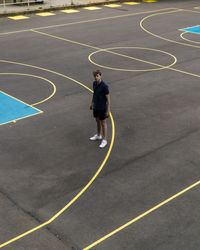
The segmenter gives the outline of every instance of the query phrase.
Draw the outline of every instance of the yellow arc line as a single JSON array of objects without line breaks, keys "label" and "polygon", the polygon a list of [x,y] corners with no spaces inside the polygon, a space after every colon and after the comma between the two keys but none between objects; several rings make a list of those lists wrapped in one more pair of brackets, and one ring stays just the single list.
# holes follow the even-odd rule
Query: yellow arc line
[{"label": "yellow arc line", "polygon": [[0,75],[12,75],[27,76],[34,77],[40,79],[41,79],[48,82],[53,86],[53,90],[52,94],[48,97],[36,103],[28,105],[31,106],[35,106],[39,104],[43,103],[51,98],[55,95],[56,91],[56,87],[54,83],[47,79],[43,77],[35,75],[22,73],[0,73]]},{"label": "yellow arc line", "polygon": [[59,73],[55,71],[51,70],[36,66],[32,65],[30,65],[22,63],[10,61],[4,60],[0,60],[0,62],[14,64],[23,66],[30,67],[44,71],[49,72],[53,74],[55,74],[68,79],[69,80],[70,80],[76,83],[85,88],[91,92],[93,91],[85,85],[78,81],[66,75]]},{"label": "yellow arc line", "polygon": [[[150,48],[136,47],[115,47],[113,48],[99,49],[99,50],[92,53],[88,56],[88,60],[93,64],[103,68],[119,71],[127,71],[131,72],[138,71],[136,72],[143,71],[151,71],[162,70],[168,68],[169,68],[175,64],[176,64],[177,60],[177,58],[173,55],[167,52],[155,49]],[[123,57],[131,59],[137,61],[141,62],[155,66],[158,66],[159,68],[146,69],[142,70],[136,69],[137,70],[129,69],[123,69],[111,67],[101,65],[94,62],[91,58],[94,54],[95,54],[100,52],[105,52],[109,53]],[[159,52],[163,54],[166,54],[171,57],[174,58],[174,62],[169,65],[162,65],[152,62],[129,56],[119,53],[111,51],[113,49],[125,49],[123,48],[132,49],[140,49],[154,51]]]},{"label": "yellow arc line", "polygon": [[139,220],[145,216],[156,210],[167,203],[168,203],[179,196],[191,189],[200,184],[200,180],[185,189],[176,194],[164,201],[155,206],[144,213],[143,213],[135,218],[129,221],[120,227],[116,229],[110,233],[101,238],[90,245],[84,248],[83,249],[83,250],[87,250],[92,248],[93,247],[97,245],[103,241],[117,233],[125,228],[129,226],[135,222]]},{"label": "yellow arc line", "polygon": [[188,12],[196,13],[200,14],[200,11],[190,10],[186,9],[182,9],[183,11]]},{"label": "yellow arc line", "polygon": [[[115,133],[115,126],[113,118],[111,112],[110,115],[112,127],[112,135],[111,142],[107,153],[102,163],[97,171],[91,179],[81,191],[64,207],[57,213],[47,221],[40,225],[31,229],[24,233],[0,245],[0,249],[1,248],[12,243],[13,242],[18,240],[35,231],[40,229],[49,224],[53,221],[77,200],[89,187],[94,181],[97,177],[103,168],[107,161],[108,157],[109,157],[114,143]],[[62,76],[75,82],[89,90],[90,92],[94,92],[92,90],[83,84],[67,76],[54,71],[31,65],[15,62],[8,61],[4,60],[0,60],[0,62],[2,62],[20,65],[30,67],[39,69],[45,71],[49,72]]]},{"label": "yellow arc line", "polygon": [[153,36],[166,41],[182,45],[196,48],[200,48],[200,46],[197,46],[185,43],[179,42],[165,38],[161,36],[155,34],[151,32],[144,28],[144,21],[151,17],[164,14],[168,14],[171,13],[185,11],[181,9],[177,9],[177,10],[166,12],[158,13],[147,16],[140,21],[140,25],[141,29],[145,31],[147,33]]},{"label": "yellow arc line", "polygon": [[[195,41],[188,39],[184,38],[184,36],[183,35],[188,33],[190,33],[186,31],[182,33],[181,32],[180,36],[182,39],[188,42],[199,44],[200,44],[200,42]],[[193,32],[193,34],[194,34],[194,33]]]}]

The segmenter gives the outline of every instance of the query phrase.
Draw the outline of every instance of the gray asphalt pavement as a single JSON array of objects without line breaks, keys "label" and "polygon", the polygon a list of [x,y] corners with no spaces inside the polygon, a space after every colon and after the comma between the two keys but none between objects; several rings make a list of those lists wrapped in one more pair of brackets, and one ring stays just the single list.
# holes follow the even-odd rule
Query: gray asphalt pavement
[{"label": "gray asphalt pavement", "polygon": [[[200,164],[200,92],[199,53],[200,45],[199,34],[181,31],[180,29],[199,25],[200,6],[198,1],[163,1],[152,3],[141,2],[135,6],[122,3],[112,8],[102,5],[97,10],[77,9],[79,12],[68,14],[58,11],[51,11],[56,15],[42,17],[35,14],[26,14],[27,19],[15,20],[5,17],[0,18],[0,90],[41,110],[41,114],[1,125],[0,163],[0,248],[12,250],[66,250],[70,249],[123,250],[200,250],[199,204]],[[99,149],[99,142],[92,142],[88,139],[96,132],[96,125],[89,107],[92,96],[91,90],[93,80],[92,71],[97,68],[103,71],[103,78],[110,88],[112,117],[108,119],[108,137],[109,145],[104,149]]]}]

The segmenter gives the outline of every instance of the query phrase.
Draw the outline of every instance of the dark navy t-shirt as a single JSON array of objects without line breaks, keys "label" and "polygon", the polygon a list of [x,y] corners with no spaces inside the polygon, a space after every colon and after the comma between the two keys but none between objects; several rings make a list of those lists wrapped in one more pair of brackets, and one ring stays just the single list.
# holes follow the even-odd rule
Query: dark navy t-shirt
[{"label": "dark navy t-shirt", "polygon": [[107,84],[103,81],[100,81],[102,82],[98,84],[97,81],[94,81],[93,84],[93,91],[94,89],[93,98],[93,109],[98,110],[107,110],[107,102],[106,95],[110,94],[109,93],[109,89]]}]

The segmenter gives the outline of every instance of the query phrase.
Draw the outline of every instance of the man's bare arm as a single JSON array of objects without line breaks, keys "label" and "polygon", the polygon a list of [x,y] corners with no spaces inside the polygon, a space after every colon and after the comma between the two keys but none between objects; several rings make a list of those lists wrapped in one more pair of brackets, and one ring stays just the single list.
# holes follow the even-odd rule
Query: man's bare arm
[{"label": "man's bare arm", "polygon": [[108,94],[106,95],[107,103],[107,108],[108,106],[107,111],[107,116],[109,116],[110,112],[110,95]]}]

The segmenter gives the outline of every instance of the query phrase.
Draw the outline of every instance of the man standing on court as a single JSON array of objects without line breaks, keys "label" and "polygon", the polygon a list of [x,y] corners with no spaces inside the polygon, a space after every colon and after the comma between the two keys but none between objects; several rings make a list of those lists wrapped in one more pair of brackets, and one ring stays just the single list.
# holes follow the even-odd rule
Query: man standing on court
[{"label": "man standing on court", "polygon": [[[93,114],[96,120],[97,124],[97,134],[96,134],[89,139],[93,141],[102,139],[101,143],[99,147],[104,148],[107,144],[107,123],[105,119],[109,117],[110,109],[110,97],[108,85],[102,80],[102,78],[100,70],[97,70],[93,71],[94,80],[93,85],[93,91],[94,91],[92,100],[90,106],[91,111],[93,108]],[[101,134],[101,133],[101,129],[103,133],[103,138]]]}]

